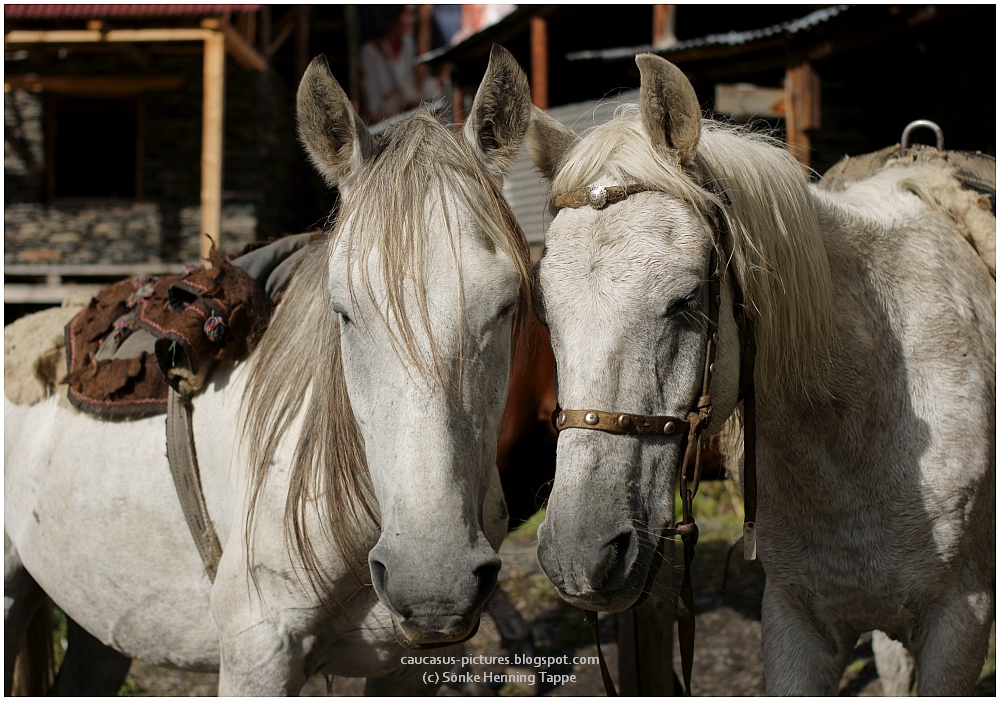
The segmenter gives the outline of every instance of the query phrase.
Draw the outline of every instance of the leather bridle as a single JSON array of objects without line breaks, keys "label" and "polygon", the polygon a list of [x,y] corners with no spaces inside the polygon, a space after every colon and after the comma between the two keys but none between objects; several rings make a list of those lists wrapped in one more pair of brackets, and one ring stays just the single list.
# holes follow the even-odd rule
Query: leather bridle
[{"label": "leather bridle", "polygon": [[[713,229],[713,247],[710,255],[709,310],[710,333],[706,343],[701,390],[684,417],[611,412],[592,409],[564,409],[557,407],[551,419],[557,432],[573,428],[637,436],[666,435],[682,435],[684,440],[679,472],[682,518],[677,524],[664,530],[663,536],[681,536],[684,547],[685,570],[678,607],[678,624],[685,692],[689,696],[694,637],[694,611],[690,569],[699,532],[692,513],[692,502],[699,486],[701,474],[701,434],[711,417],[713,406],[710,390],[718,342],[723,267],[719,260],[719,252],[732,253],[725,248],[732,242],[727,234],[725,213],[719,211]],[[749,319],[745,316],[742,289],[735,279],[731,278],[734,301],[734,314],[739,332],[741,351],[740,394],[744,402],[745,459],[744,464],[745,558],[756,558],[755,529],[756,492],[754,460],[754,439],[755,407],[753,383],[755,343]],[[593,185],[558,195],[554,199],[554,209],[589,207],[600,210],[640,192],[660,190],[637,183],[618,186]],[[608,694],[613,695],[616,691],[602,662],[602,674]],[[596,614],[588,611],[592,629],[596,630]],[[726,202],[726,195],[721,192],[712,192],[719,201]]]}]

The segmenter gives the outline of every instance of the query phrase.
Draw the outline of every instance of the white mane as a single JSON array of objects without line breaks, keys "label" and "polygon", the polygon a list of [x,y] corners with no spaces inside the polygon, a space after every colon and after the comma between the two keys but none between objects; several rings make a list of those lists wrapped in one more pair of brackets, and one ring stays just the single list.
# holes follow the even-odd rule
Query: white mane
[{"label": "white mane", "polygon": [[[591,130],[571,149],[553,182],[554,194],[567,192],[607,176],[619,182],[638,182],[686,200],[703,213],[720,204],[733,239],[732,267],[745,296],[748,317],[754,322],[757,344],[757,374],[759,387],[816,396],[827,392],[824,369],[827,356],[825,349],[832,330],[832,289],[826,250],[820,233],[816,210],[803,173],[793,158],[768,137],[707,120],[703,122],[697,160],[700,173],[691,173],[652,150],[636,105],[624,105],[612,120]],[[707,183],[724,193],[727,202],[722,202],[701,184]]]}]

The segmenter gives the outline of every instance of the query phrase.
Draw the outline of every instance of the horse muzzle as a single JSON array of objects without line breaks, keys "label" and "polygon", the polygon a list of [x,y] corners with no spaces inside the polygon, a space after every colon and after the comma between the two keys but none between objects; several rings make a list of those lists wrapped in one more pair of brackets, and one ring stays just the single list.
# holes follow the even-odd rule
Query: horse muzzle
[{"label": "horse muzzle", "polygon": [[549,512],[538,530],[538,560],[545,574],[568,603],[585,610],[618,612],[630,609],[642,601],[646,592],[646,583],[655,575],[650,566],[656,548],[631,525],[597,529],[594,523],[583,524],[578,528],[562,523],[558,516]]},{"label": "horse muzzle", "polygon": [[397,638],[401,645],[412,648],[455,644],[467,639],[477,632],[481,614],[487,600],[495,588],[500,567],[499,557],[487,546],[484,551],[476,548],[465,557],[436,558],[424,548],[414,545],[404,548],[408,556],[402,556],[379,544],[370,552],[369,559],[373,586],[382,604],[389,611]]}]

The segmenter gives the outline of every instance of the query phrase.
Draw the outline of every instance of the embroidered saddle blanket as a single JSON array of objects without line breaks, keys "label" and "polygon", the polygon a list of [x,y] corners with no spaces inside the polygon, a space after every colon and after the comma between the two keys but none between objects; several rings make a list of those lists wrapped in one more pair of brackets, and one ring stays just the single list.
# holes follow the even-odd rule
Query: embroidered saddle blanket
[{"label": "embroidered saddle blanket", "polygon": [[65,328],[67,373],[62,382],[68,385],[68,399],[81,410],[104,416],[139,417],[167,412],[168,386],[187,396],[200,390],[215,362],[234,362],[249,356],[266,329],[273,305],[293,271],[311,234],[301,234],[260,246],[229,262],[214,246],[210,255],[211,267],[193,269],[185,275],[155,277],[144,274],[105,287]]}]

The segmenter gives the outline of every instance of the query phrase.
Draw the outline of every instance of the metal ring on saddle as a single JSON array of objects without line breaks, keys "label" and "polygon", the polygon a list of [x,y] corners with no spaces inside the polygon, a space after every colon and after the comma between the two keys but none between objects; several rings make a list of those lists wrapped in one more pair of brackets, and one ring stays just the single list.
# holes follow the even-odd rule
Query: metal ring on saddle
[{"label": "metal ring on saddle", "polygon": [[901,150],[904,155],[910,146],[910,139],[913,131],[923,128],[932,130],[936,137],[936,148],[939,150],[944,150],[944,138],[943,131],[939,125],[929,120],[923,119],[919,119],[910,123],[905,127],[901,137]]}]

